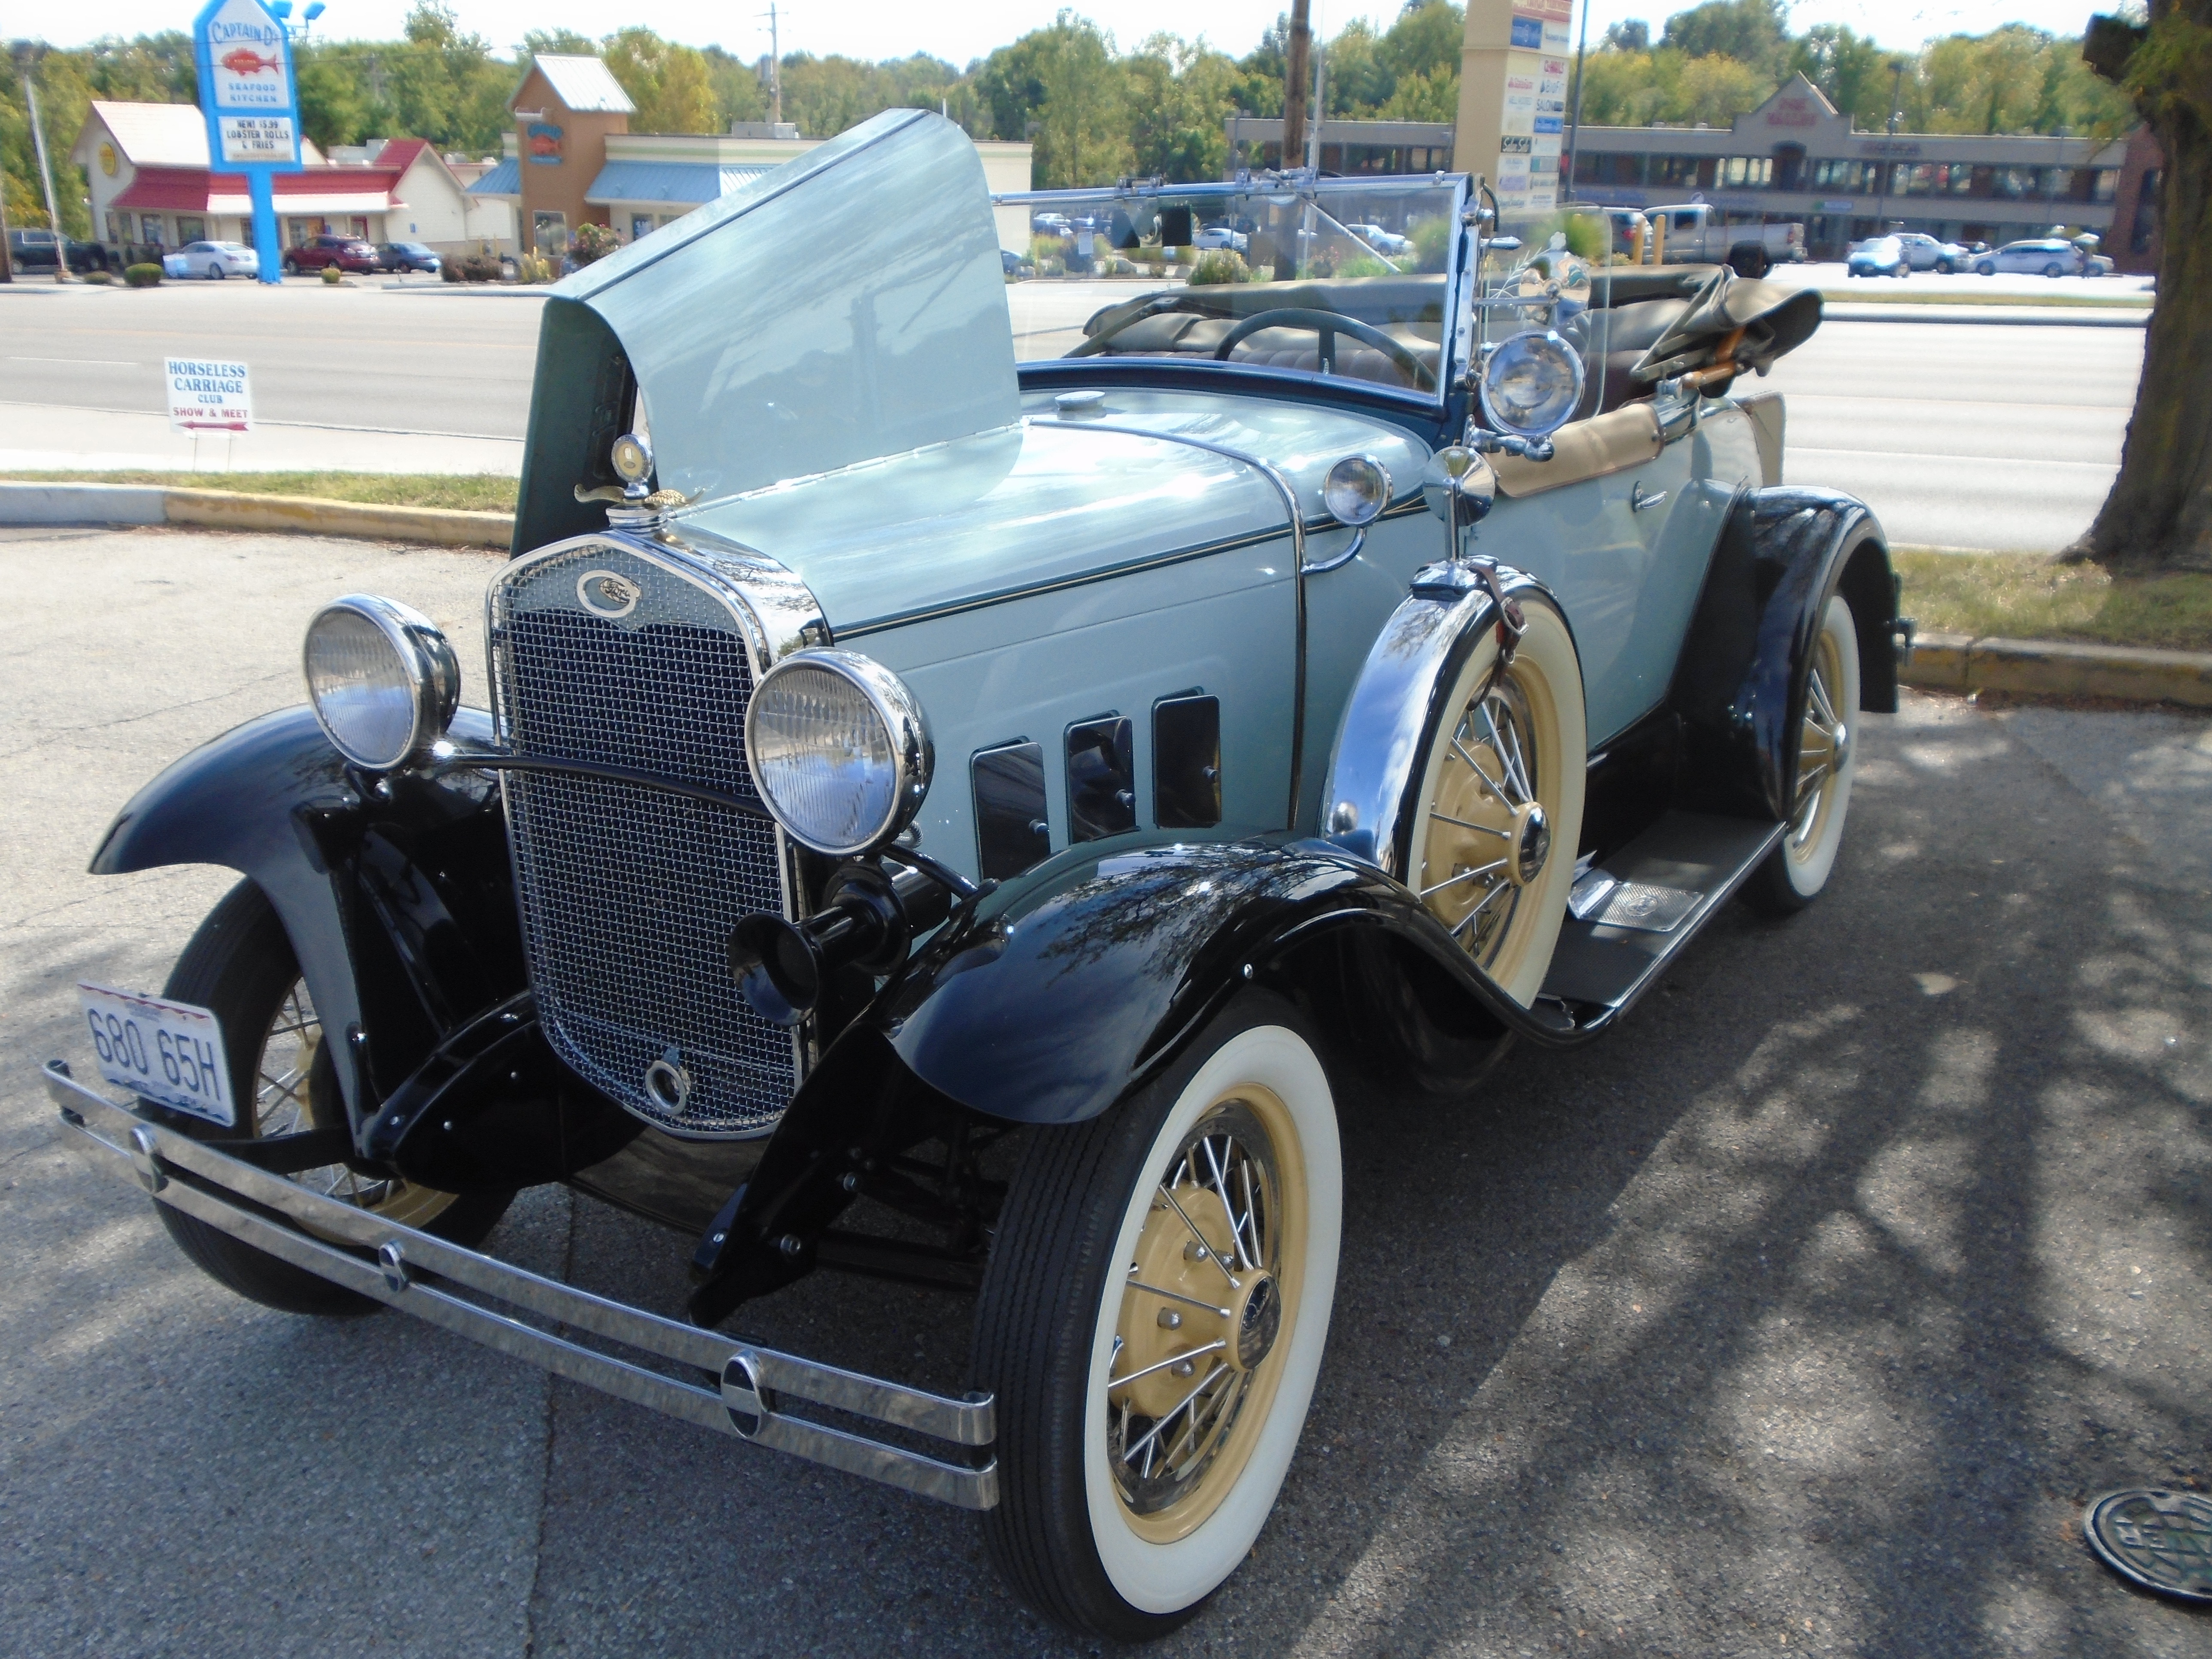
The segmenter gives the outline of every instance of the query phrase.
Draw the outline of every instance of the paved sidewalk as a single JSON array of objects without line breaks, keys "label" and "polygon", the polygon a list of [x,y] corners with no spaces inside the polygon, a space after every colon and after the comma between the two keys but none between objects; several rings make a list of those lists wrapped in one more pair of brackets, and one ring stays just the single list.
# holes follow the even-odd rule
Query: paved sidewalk
[{"label": "paved sidewalk", "polygon": [[489,473],[519,476],[524,445],[522,440],[261,422],[246,435],[211,434],[198,438],[173,433],[163,414],[0,403],[0,472],[42,471],[340,471],[389,473]]},{"label": "paved sidewalk", "polygon": [[[1517,1050],[1468,1103],[1440,1110],[1346,1085],[1346,1241],[1330,1351],[1281,1506],[1238,1577],[1158,1656],[1794,1655],[2203,1658],[2212,1620],[2125,1589],[2081,1545],[2081,1500],[2124,1483],[2212,1482],[2212,721],[1975,708],[1908,693],[1902,714],[1866,719],[1850,830],[1829,895],[1783,925],[1730,908],[1613,1036],[1566,1057]],[[181,1260],[134,1187],[94,1176],[60,1148],[36,1063],[76,1049],[75,978],[151,986],[229,877],[202,867],[95,879],[83,860],[115,805],[187,746],[298,696],[298,630],[329,595],[367,588],[413,602],[454,633],[468,701],[482,699],[483,556],[243,535],[0,530],[0,652],[13,693],[0,710],[0,1628],[23,1654],[457,1656],[1085,1655],[1018,1610],[990,1577],[969,1521],[897,1493],[665,1422],[400,1317],[299,1320],[239,1302]],[[745,1310],[747,1334],[933,1387],[961,1387],[968,1310],[960,1297],[820,1275]],[[686,1242],[586,1200],[538,1191],[521,1200],[491,1243],[512,1260],[659,1310],[681,1307]]]}]

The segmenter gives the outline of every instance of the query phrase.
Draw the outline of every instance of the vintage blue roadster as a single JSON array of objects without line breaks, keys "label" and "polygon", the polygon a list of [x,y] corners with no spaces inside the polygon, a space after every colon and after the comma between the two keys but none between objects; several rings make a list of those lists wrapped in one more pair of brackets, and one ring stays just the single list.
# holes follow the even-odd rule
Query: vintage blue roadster
[{"label": "vintage blue roadster", "polygon": [[[1510,1042],[1562,1050],[1605,1033],[1732,895],[1785,914],[1829,883],[1852,790],[1857,711],[1893,708],[1904,623],[1880,527],[1855,500],[1782,483],[1782,404],[1738,391],[1818,326],[1820,301],[1713,270],[1590,268],[1540,228],[1525,246],[1469,179],[1275,176],[992,201],[966,137],[936,115],[890,112],[565,281],[545,305],[513,559],[491,579],[480,708],[440,630],[392,599],[336,598],[306,635],[307,703],[248,723],[174,764],[123,808],[94,857],[100,872],[207,861],[241,872],[156,996],[83,988],[91,1052],[126,1104],[51,1061],[48,1086],[90,1156],[139,1179],[189,1256],[240,1294],[303,1313],[388,1304],[673,1417],[979,1511],[994,1559],[1033,1607],[1075,1630],[1139,1639],[1188,1618],[1243,1559],[1267,1521],[1298,1442],[1331,1322],[1346,1135],[1368,1097],[1463,1098]],[[955,1398],[725,1334],[747,1303],[826,1267],[972,1292],[972,1391]],[[690,1322],[594,1297],[477,1250],[518,1188],[558,1181],[666,1224]],[[838,263],[794,275],[788,249],[837,226]],[[1006,245],[1035,254],[1036,280],[1009,281]],[[1036,207],[1068,232],[1029,247]]]}]

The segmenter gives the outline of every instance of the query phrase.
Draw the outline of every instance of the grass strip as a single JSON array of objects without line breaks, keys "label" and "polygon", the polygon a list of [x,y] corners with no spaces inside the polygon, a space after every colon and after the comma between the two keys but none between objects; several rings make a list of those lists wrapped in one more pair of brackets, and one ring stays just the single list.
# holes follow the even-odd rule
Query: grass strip
[{"label": "grass strip", "polygon": [[2212,574],[2181,572],[2145,576],[2114,575],[2098,564],[2063,563],[2037,555],[1941,552],[1899,548],[1893,550],[1893,563],[1903,580],[1902,610],[1926,630],[2020,640],[2039,640],[2212,652]]},{"label": "grass strip", "polygon": [[2136,295],[2085,295],[2069,294],[2023,294],[1988,291],[1974,293],[1950,290],[1931,293],[1922,288],[1892,289],[1876,288],[1873,280],[1842,288],[1824,288],[1820,290],[1826,302],[1863,304],[1948,306],[1981,307],[2031,307],[2120,310],[2149,310],[2155,297],[2148,294]]},{"label": "grass strip", "polygon": [[515,510],[519,480],[497,474],[383,474],[343,471],[251,472],[81,471],[10,471],[0,476],[13,482],[130,484],[223,490],[257,495],[310,497],[377,505],[511,513]]}]

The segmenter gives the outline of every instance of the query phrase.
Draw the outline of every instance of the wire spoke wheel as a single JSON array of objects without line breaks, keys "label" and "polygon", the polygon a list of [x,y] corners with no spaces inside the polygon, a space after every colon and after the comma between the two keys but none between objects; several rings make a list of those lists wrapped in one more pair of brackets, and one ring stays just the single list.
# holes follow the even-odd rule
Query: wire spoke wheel
[{"label": "wire spoke wheel", "polygon": [[[307,1132],[318,1127],[315,1097],[325,1032],[303,978],[293,981],[265,1030],[256,1062],[253,1134],[262,1138]],[[394,1177],[363,1176],[342,1163],[298,1172],[289,1179],[309,1189],[402,1224],[420,1226],[450,1207],[456,1195]],[[343,1107],[328,1101],[328,1121],[343,1123]],[[335,1074],[325,1065],[320,1086],[333,1087]]]},{"label": "wire spoke wheel", "polygon": [[1303,1203],[1286,1200],[1280,1153],[1261,1116],[1282,1117],[1280,1104],[1237,1098],[1218,1102],[1186,1137],[1158,1180],[1126,1278],[1106,1390],[1108,1454],[1121,1499],[1138,1534],[1160,1541],[1184,1534],[1209,1516],[1249,1461],[1251,1436],[1236,1431],[1256,1390],[1273,1391],[1275,1339],[1297,1310],[1285,1300],[1284,1249],[1304,1223]]},{"label": "wire spoke wheel", "polygon": [[1746,885],[1745,895],[1753,907],[1769,915],[1787,915],[1802,908],[1824,889],[1840,848],[1856,764],[1856,733],[1852,724],[1861,701],[1861,669],[1855,618],[1841,594],[1829,598],[1807,654],[1786,825],[1781,842]]},{"label": "wire spoke wheel", "polygon": [[[332,1048],[281,919],[252,880],[240,881],[203,921],[169,975],[164,995],[210,1010],[221,1028],[239,1121],[230,1128],[179,1117],[173,1127],[202,1138],[269,1138],[348,1127],[349,1118]],[[156,1214],[184,1253],[212,1278],[242,1297],[288,1312],[353,1315],[379,1304],[157,1200]],[[341,1162],[289,1176],[305,1188],[400,1223],[472,1246],[495,1226],[513,1197],[512,1190],[481,1190],[456,1195],[393,1176],[363,1175]]]},{"label": "wire spoke wheel", "polygon": [[1000,1503],[982,1519],[993,1560],[1030,1606],[1071,1630],[1121,1641],[1151,1640],[1185,1620],[1242,1565],[1267,1522],[1302,1435],[1327,1340],[1342,1225],[1342,1163],[1334,1094],[1299,1012],[1272,992],[1252,990],[1218,1013],[1158,1077],[1090,1121],[1038,1131],[1011,1184],[978,1302],[974,1377],[999,1400]]},{"label": "wire spoke wheel", "polygon": [[1542,981],[1565,910],[1581,827],[1586,744],[1580,671],[1565,626],[1548,605],[1532,600],[1523,606],[1528,626],[1512,659],[1498,672],[1497,641],[1487,638],[1463,667],[1431,744],[1418,815],[1413,824],[1407,878],[1426,907],[1478,966],[1524,1004],[1532,1001]]}]

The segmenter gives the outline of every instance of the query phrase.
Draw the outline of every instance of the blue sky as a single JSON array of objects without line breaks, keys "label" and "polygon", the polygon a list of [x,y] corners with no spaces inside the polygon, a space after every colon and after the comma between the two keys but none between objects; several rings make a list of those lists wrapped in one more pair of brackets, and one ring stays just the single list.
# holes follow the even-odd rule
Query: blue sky
[{"label": "blue sky", "polygon": [[[799,0],[781,11],[783,49],[878,58],[923,51],[961,64],[1053,20],[1056,0],[967,0],[957,8],[917,5],[911,0]],[[662,0],[638,9],[611,9],[601,0],[451,0],[463,24],[507,50],[531,27],[566,27],[596,37],[633,18],[671,38],[696,45],[716,43],[740,55],[767,52],[765,0],[741,0],[737,7],[695,0]],[[1892,47],[1912,47],[1931,36],[1957,32],[1979,33],[2014,20],[2056,33],[2078,33],[2099,0],[1799,0],[1792,13],[1796,27],[1828,21],[1845,23]],[[1201,9],[1183,0],[1097,0],[1075,8],[1113,33],[1125,48],[1159,29],[1188,35],[1198,22],[1212,44],[1235,55],[1249,52],[1287,0],[1216,0]],[[187,27],[198,6],[169,0],[109,0],[97,8],[47,9],[43,20],[52,44],[75,46],[100,35]],[[336,38],[392,38],[398,34],[410,0],[331,0],[316,32]],[[1655,36],[1674,4],[1648,4],[1638,0],[1589,0],[1589,30],[1595,40],[1609,22],[1638,16],[1651,21]],[[1316,5],[1316,27],[1329,33],[1358,14],[1387,24],[1397,6],[1328,5]]]}]

